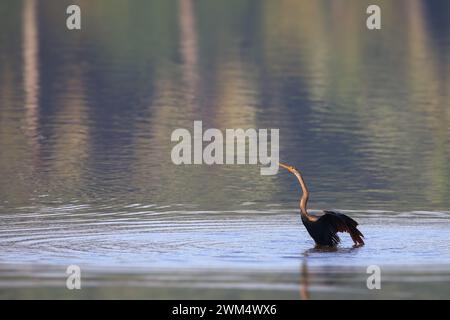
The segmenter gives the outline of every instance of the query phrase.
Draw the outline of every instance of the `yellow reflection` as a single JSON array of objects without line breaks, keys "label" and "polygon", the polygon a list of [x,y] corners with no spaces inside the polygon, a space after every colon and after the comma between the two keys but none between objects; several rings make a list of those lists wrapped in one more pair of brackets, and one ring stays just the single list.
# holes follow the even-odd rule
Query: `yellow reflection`
[{"label": "yellow reflection", "polygon": [[24,81],[23,85],[25,94],[25,115],[26,131],[31,139],[34,141],[37,137],[39,98],[39,68],[38,53],[39,49],[38,36],[37,11],[37,4],[35,0],[25,0],[23,8],[23,52],[24,72],[23,77]]}]

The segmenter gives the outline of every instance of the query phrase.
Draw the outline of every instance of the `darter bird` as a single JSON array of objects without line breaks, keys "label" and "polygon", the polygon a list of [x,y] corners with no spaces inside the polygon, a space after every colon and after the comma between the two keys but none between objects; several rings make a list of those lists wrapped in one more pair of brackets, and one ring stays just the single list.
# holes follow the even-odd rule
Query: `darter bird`
[{"label": "darter bird", "polygon": [[309,196],[308,190],[304,180],[299,170],[291,166],[279,163],[280,166],[286,169],[297,177],[303,192],[300,202],[300,212],[302,221],[308,232],[318,246],[327,246],[334,247],[341,241],[337,233],[340,232],[345,232],[349,233],[355,245],[358,246],[364,245],[363,234],[357,229],[358,223],[354,220],[346,215],[338,212],[328,210],[324,210],[322,215],[317,216],[309,214],[306,208]]}]

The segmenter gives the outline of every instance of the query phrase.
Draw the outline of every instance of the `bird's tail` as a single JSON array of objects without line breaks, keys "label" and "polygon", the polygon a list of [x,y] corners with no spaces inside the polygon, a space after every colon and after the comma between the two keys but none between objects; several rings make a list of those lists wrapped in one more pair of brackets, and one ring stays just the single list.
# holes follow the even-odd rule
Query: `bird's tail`
[{"label": "bird's tail", "polygon": [[356,245],[364,245],[364,240],[363,242],[364,235],[357,229],[358,223],[354,220],[346,215],[342,215],[342,217],[347,225],[348,227],[349,233],[353,241]]}]

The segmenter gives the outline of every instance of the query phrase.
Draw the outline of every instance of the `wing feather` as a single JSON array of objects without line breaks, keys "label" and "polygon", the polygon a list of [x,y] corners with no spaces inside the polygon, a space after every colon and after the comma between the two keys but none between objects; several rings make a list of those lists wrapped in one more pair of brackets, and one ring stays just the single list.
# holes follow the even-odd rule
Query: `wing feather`
[{"label": "wing feather", "polygon": [[327,227],[327,228],[330,233],[331,241],[335,244],[339,243],[340,240],[336,233],[339,232],[345,232],[349,233],[353,241],[357,245],[364,245],[363,235],[357,228],[358,224],[356,221],[344,214],[337,212],[325,210],[324,212],[325,214],[319,218],[317,222],[322,224]]}]

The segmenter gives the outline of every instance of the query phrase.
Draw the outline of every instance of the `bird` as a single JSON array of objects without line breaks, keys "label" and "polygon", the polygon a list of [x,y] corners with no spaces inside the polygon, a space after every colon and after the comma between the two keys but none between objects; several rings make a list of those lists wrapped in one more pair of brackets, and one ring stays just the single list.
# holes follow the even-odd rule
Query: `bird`
[{"label": "bird", "polygon": [[336,247],[340,242],[340,238],[337,233],[340,232],[346,232],[350,234],[355,246],[364,246],[363,235],[357,228],[358,224],[356,221],[344,214],[339,212],[328,210],[323,210],[323,214],[319,215],[311,215],[307,210],[307,204],[309,197],[309,192],[302,175],[299,170],[292,166],[281,163],[278,164],[280,166],[296,176],[300,184],[302,191],[302,195],[300,201],[300,213],[302,221],[309,234],[313,239],[318,247]]}]

